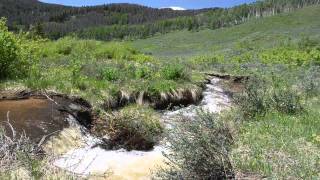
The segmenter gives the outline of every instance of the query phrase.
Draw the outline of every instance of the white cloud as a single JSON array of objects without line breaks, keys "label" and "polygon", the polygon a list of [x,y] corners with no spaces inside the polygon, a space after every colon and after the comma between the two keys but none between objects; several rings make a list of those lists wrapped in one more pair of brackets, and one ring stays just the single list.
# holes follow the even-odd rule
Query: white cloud
[{"label": "white cloud", "polygon": [[159,9],[169,8],[173,10],[185,10],[187,9],[180,7],[173,6],[169,7],[163,7]]}]

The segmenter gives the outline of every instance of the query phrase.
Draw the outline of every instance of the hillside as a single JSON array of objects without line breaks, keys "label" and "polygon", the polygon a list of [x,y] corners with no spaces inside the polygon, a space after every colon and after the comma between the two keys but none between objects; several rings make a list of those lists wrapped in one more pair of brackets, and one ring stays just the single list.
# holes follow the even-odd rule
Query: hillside
[{"label": "hillside", "polygon": [[272,46],[282,40],[295,39],[302,36],[310,36],[316,38],[320,38],[320,23],[319,19],[320,13],[320,6],[312,6],[289,13],[285,13],[276,16],[250,20],[249,22],[236,26],[214,30],[201,30],[197,32],[185,31],[174,32],[163,35],[159,35],[151,38],[141,40],[133,41],[132,46],[146,53],[151,53],[156,56],[161,57],[177,57],[181,56],[184,57],[196,55],[201,55],[225,51],[227,51],[234,47],[241,42],[246,42],[250,45],[255,48]]},{"label": "hillside", "polygon": [[[29,27],[41,24],[43,31],[54,38],[60,37],[74,31],[97,26],[120,24],[137,24],[148,23],[164,19],[168,19],[183,16],[193,16],[208,10],[195,10],[175,11],[171,9],[159,9],[147,7],[139,5],[122,3],[124,4],[114,4],[94,6],[84,7],[74,7],[51,4],[43,3],[36,0],[0,0],[0,17],[7,17],[10,29],[15,30],[20,29],[29,30]],[[55,34],[50,34],[51,31]]]},{"label": "hillside", "polygon": [[72,7],[48,4],[33,0],[13,0],[15,1],[2,0],[0,3],[0,17],[7,17],[9,28],[16,31],[21,30],[30,31],[37,35],[44,36],[51,39],[58,39],[65,36],[74,35],[83,39],[91,39],[108,41],[113,40],[127,40],[148,38],[157,34],[165,34],[170,32],[183,30],[196,31],[203,29],[216,29],[229,27],[241,24],[253,19],[272,16],[286,12],[292,12],[307,6],[319,4],[318,0],[297,1],[293,0],[269,0],[259,1],[248,4],[244,4],[229,8],[212,8],[206,9],[177,11],[170,9],[161,9],[153,8],[132,4],[113,4],[83,7]]}]

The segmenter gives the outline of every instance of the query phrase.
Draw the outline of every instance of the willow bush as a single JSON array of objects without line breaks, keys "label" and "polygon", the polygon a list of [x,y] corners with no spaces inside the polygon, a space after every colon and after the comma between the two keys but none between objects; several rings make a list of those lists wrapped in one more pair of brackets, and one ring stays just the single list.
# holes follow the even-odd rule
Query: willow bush
[{"label": "willow bush", "polygon": [[30,39],[28,37],[28,33],[26,34],[20,33],[22,34],[15,34],[9,31],[6,25],[6,19],[1,17],[0,22],[0,79],[16,78],[25,77],[30,75],[30,73],[34,73],[37,69],[38,51],[38,40]]},{"label": "willow bush", "polygon": [[199,111],[197,117],[194,119],[183,118],[181,123],[174,126],[168,134],[167,140],[168,142],[166,147],[168,152],[164,154],[166,158],[166,166],[158,170],[154,175],[154,179],[223,179],[234,178],[233,168],[229,158],[229,152],[233,143],[233,138],[230,129],[225,123],[223,119],[216,114],[212,114],[204,111]]}]

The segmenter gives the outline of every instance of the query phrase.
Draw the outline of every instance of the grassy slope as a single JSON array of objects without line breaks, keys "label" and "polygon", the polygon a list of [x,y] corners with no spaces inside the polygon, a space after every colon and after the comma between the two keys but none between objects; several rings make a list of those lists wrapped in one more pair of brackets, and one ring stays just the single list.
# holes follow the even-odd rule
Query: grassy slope
[{"label": "grassy slope", "polygon": [[277,16],[260,19],[255,19],[241,25],[232,27],[215,30],[202,30],[198,32],[193,32],[185,31],[175,32],[163,35],[159,35],[148,39],[139,40],[132,42],[132,46],[141,51],[151,53],[156,56],[161,57],[184,57],[202,54],[225,51],[234,47],[238,41],[247,41],[251,43],[256,47],[266,47],[274,45],[274,43],[278,43],[281,39],[285,40],[289,38],[295,39],[295,37],[308,36],[319,38],[320,24],[319,18],[320,14],[320,6],[315,6],[311,7],[305,8],[292,13],[288,13]]},{"label": "grassy slope", "polygon": [[[240,124],[242,125],[237,127],[238,133],[236,139],[236,144],[231,156],[235,166],[236,170],[245,173],[252,173],[267,177],[271,179],[316,179],[320,177],[320,152],[319,148],[320,138],[320,126],[318,95],[314,103],[310,101],[305,102],[306,112],[295,115],[288,115],[272,111],[267,113],[266,117],[262,117],[255,120],[248,119]],[[161,58],[184,57],[199,55],[211,54],[217,52],[222,52],[227,53],[237,46],[239,42],[248,42],[251,47],[260,48],[264,48],[281,45],[280,43],[288,39],[299,40],[305,35],[314,39],[320,39],[320,6],[315,6],[299,10],[299,11],[256,20],[252,20],[242,25],[216,30],[204,30],[197,32],[190,32],[186,31],[169,33],[165,35],[160,35],[151,38],[132,42],[134,47],[144,52],[150,52],[154,55]]]}]

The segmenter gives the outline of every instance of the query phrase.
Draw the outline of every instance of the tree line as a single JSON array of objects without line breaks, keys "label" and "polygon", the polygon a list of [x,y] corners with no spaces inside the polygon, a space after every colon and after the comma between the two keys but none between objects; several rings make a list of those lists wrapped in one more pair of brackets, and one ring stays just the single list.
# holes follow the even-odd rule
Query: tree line
[{"label": "tree line", "polygon": [[50,38],[56,39],[78,30],[81,30],[92,27],[96,27],[118,25],[131,25],[151,23],[161,20],[175,18],[183,16],[193,16],[208,11],[205,9],[201,10],[197,10],[175,11],[171,9],[160,9],[147,7],[139,5],[122,3],[123,4],[112,4],[95,6],[79,7],[75,7],[58,5],[43,3],[36,0],[0,0],[0,17],[6,17],[8,21],[9,30],[16,30],[14,31],[36,29],[37,31],[41,30],[43,34]]},{"label": "tree line", "polygon": [[245,4],[226,9],[220,8],[211,9],[199,14],[192,16],[186,16],[158,21],[151,23],[147,23],[140,25],[130,25],[118,24],[110,26],[97,27],[84,29],[75,32],[76,36],[83,38],[103,40],[120,39],[146,38],[159,33],[167,33],[171,31],[186,29],[190,31],[195,31],[204,28],[214,29],[236,25],[243,23],[250,19],[271,16],[284,12],[288,12],[311,5],[319,4],[320,0],[264,0],[249,4]]},{"label": "tree line", "polygon": [[158,33],[167,33],[173,31],[186,29],[191,31],[203,28],[215,29],[240,24],[250,19],[270,16],[285,12],[289,12],[303,7],[320,3],[320,0],[270,0],[258,1],[254,3],[241,5],[230,8],[216,8],[196,10],[176,11],[169,9],[159,9],[131,4],[114,4],[84,7],[74,7],[48,4],[40,2],[36,0],[0,0],[0,16],[7,17],[10,30],[28,30],[33,32],[38,35],[47,37],[53,39],[57,39],[64,36],[72,34],[81,38],[96,39],[101,40],[124,39],[144,38],[152,36]]}]

